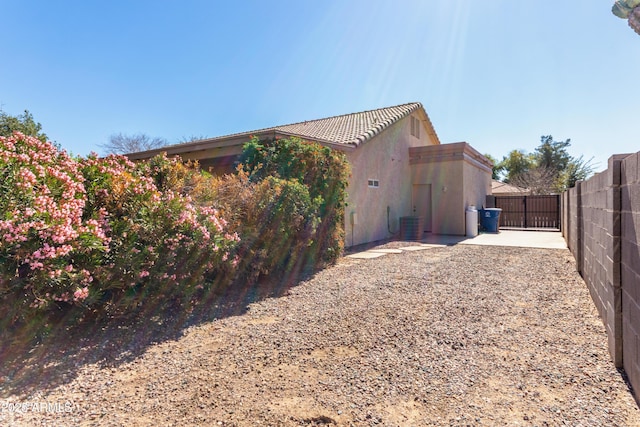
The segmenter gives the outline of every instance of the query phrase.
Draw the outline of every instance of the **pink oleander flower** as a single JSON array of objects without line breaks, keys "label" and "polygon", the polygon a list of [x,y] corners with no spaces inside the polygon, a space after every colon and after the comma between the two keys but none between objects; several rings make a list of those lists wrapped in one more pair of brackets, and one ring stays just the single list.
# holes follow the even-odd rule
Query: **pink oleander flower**
[{"label": "pink oleander flower", "polygon": [[83,287],[85,288],[78,288],[74,293],[74,301],[81,301],[87,298],[89,294],[88,287]]}]

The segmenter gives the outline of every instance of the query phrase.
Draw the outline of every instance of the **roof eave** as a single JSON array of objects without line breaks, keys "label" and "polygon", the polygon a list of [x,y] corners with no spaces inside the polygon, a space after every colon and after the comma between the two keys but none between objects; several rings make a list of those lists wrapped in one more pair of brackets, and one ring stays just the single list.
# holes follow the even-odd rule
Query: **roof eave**
[{"label": "roof eave", "polygon": [[435,145],[441,145],[441,142],[439,138],[431,120],[428,114],[425,109],[421,103],[419,103],[420,107],[418,110],[424,116],[422,122],[425,127],[426,127],[427,133],[430,137],[435,143]]},{"label": "roof eave", "polygon": [[269,130],[260,132],[249,132],[223,137],[219,137],[179,144],[162,147],[155,149],[144,151],[125,154],[130,160],[146,160],[160,154],[165,153],[169,156],[178,156],[184,154],[226,147],[242,146],[248,142],[252,137],[256,136],[261,139],[266,138],[274,138],[278,136],[285,137],[296,137],[305,141],[314,142],[339,150],[348,152],[356,149],[358,144],[352,143],[341,143],[315,138],[306,138],[303,136],[291,133],[274,130]]}]

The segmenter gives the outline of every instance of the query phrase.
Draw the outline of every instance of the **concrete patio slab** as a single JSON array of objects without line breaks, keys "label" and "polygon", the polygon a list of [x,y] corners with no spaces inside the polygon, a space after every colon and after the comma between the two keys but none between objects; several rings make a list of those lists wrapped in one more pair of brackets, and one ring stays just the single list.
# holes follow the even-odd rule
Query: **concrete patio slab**
[{"label": "concrete patio slab", "polygon": [[368,251],[376,253],[377,252],[387,254],[399,254],[403,252],[401,249],[383,248],[379,248],[381,249],[372,249]]},{"label": "concrete patio slab", "polygon": [[448,245],[459,244],[498,246],[535,248],[558,249],[567,249],[566,243],[560,231],[532,231],[510,230],[502,230],[497,233],[480,233],[477,237],[431,235],[422,240],[425,244],[446,244]]},{"label": "concrete patio slab", "polygon": [[356,259],[371,259],[380,257],[386,255],[386,253],[382,252],[364,251],[366,252],[360,252],[348,255],[346,255],[346,257]]},{"label": "concrete patio slab", "polygon": [[483,233],[471,239],[460,242],[462,244],[502,246],[553,249],[567,249],[566,243],[560,232],[538,231],[525,231],[503,230],[498,233]]},{"label": "concrete patio slab", "polygon": [[413,246],[401,247],[400,249],[404,251],[419,251],[428,249],[428,246],[426,245],[422,245],[420,246]]}]

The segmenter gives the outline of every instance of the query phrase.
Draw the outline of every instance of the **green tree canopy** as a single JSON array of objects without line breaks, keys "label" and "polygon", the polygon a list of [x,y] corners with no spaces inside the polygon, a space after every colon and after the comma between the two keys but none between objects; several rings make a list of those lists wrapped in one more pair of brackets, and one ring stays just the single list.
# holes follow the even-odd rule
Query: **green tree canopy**
[{"label": "green tree canopy", "polygon": [[497,180],[501,179],[500,178],[500,174],[504,168],[499,164],[501,163],[497,161],[494,157],[489,154],[484,154],[485,157],[493,164],[492,171],[492,179]]},{"label": "green tree canopy", "polygon": [[535,150],[534,156],[537,167],[543,167],[559,173],[566,169],[569,164],[572,160],[572,156],[568,153],[567,149],[570,145],[570,139],[563,141],[554,141],[553,136],[548,135],[546,136],[541,136],[541,143]]},{"label": "green tree canopy", "polygon": [[16,131],[20,132],[28,136],[33,136],[42,141],[42,142],[46,142],[48,138],[45,133],[42,132],[42,125],[34,120],[33,115],[26,109],[23,114],[16,116],[12,116],[3,111],[0,111],[0,136],[11,136]]},{"label": "green tree canopy", "polygon": [[539,146],[535,148],[534,153],[528,154],[521,150],[513,150],[498,164],[499,170],[505,174],[504,181],[529,189],[534,194],[544,194],[559,193],[574,186],[577,181],[587,179],[593,172],[591,160],[584,160],[582,156],[576,158],[569,154],[570,139],[563,141],[555,141],[552,135],[543,135]]},{"label": "green tree canopy", "polygon": [[518,176],[523,174],[535,167],[535,160],[531,154],[527,154],[524,150],[513,150],[505,157],[501,161],[498,166],[504,171],[505,175],[504,181],[508,183],[514,180]]}]

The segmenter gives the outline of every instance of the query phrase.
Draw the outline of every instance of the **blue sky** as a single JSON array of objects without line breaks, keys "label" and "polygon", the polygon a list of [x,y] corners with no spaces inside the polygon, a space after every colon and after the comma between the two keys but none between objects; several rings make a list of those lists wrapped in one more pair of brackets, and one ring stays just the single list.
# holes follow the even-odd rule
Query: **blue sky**
[{"label": "blue sky", "polygon": [[556,140],[572,139],[571,154],[593,158],[601,171],[612,154],[640,151],[640,37],[610,11],[613,0],[417,0],[177,1],[58,1],[0,0],[1,16],[0,105],[5,112],[16,115],[28,108],[50,138],[77,155],[99,152],[112,133],[144,133],[176,142],[188,136],[215,136],[417,101],[422,102],[442,142],[466,141],[480,151],[501,158],[513,149],[535,150],[541,135],[553,135]]}]

